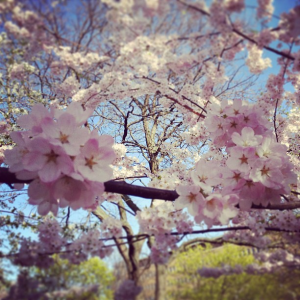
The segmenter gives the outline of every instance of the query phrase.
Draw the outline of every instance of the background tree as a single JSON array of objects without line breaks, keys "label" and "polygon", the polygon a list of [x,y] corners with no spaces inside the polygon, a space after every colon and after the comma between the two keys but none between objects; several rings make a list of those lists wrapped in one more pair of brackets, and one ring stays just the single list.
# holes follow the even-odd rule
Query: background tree
[{"label": "background tree", "polygon": [[[260,255],[258,249],[241,246],[225,244],[224,246],[211,247],[196,246],[178,254],[174,257],[174,261],[171,264],[174,270],[168,274],[169,281],[172,286],[169,291],[171,299],[274,299],[296,299],[299,294],[297,283],[299,276],[299,270],[291,268],[283,267],[274,272],[266,272],[262,274],[258,274],[250,270],[251,264],[257,264],[262,263],[254,258],[255,255]],[[244,271],[238,274],[230,273],[230,267],[236,268],[240,268]],[[213,272],[211,268],[227,268],[227,273]],[[182,277],[186,279],[186,282],[181,281]],[[207,267],[210,271],[206,270]]]},{"label": "background tree", "polygon": [[53,265],[48,269],[31,268],[28,270],[21,270],[18,280],[28,284],[26,293],[22,294],[18,289],[18,284],[16,283],[11,287],[9,295],[7,295],[7,299],[20,299],[20,297],[27,298],[36,296],[40,299],[109,299],[113,299],[113,293],[110,288],[114,280],[112,273],[103,262],[99,258],[94,257],[77,265],[71,264],[69,261],[61,259],[57,256],[55,256]]},{"label": "background tree", "polygon": [[30,270],[30,277],[35,278],[45,286],[49,292],[55,291],[61,289],[69,289],[75,286],[85,286],[98,285],[98,293],[94,294],[95,299],[112,299],[113,295],[110,288],[114,280],[112,273],[108,268],[103,261],[101,261],[98,257],[94,257],[77,265],[71,264],[69,261],[61,259],[56,256],[54,264],[50,268],[44,269],[36,269]]}]

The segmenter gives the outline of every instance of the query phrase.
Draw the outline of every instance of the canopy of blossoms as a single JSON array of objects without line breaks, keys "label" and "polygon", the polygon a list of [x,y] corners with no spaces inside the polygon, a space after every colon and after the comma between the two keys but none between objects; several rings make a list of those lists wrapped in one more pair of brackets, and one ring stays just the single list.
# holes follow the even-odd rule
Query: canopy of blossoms
[{"label": "canopy of blossoms", "polygon": [[[278,16],[275,23],[273,0],[258,0],[255,8],[248,10],[243,0],[186,1],[124,0],[88,1],[73,7],[70,2],[50,1],[35,5],[28,1],[7,0],[0,3],[2,25],[0,38],[1,62],[1,160],[0,181],[14,191],[15,198],[25,191],[27,202],[41,216],[36,227],[38,240],[22,238],[14,251],[2,255],[20,265],[46,267],[52,263],[51,255],[56,253],[76,264],[93,256],[107,257],[117,248],[127,265],[128,277],[116,293],[116,298],[134,299],[140,291],[138,262],[143,244],[148,243],[151,261],[157,264],[164,264],[181,243],[182,238],[188,235],[224,231],[223,241],[246,244],[267,249],[272,241],[266,232],[280,232],[287,243],[298,243],[300,226],[297,210],[300,206],[299,196],[300,54],[300,6],[296,6]],[[265,263],[242,270],[238,268],[200,269],[201,276],[217,277],[223,274],[247,272],[269,272],[283,265],[300,265],[297,256],[280,249],[278,255],[267,253],[259,258]],[[72,219],[71,212],[77,210],[92,214],[100,225],[69,235],[60,219],[64,210],[68,210],[67,223]],[[246,21],[254,15],[263,30],[254,30]],[[276,74],[261,75],[273,66],[268,54],[277,63]],[[133,230],[128,215],[133,215],[139,225],[138,234]],[[68,24],[61,19],[65,8],[73,12]],[[0,223],[5,228],[12,224],[1,216]],[[118,212],[112,213],[114,205]]]}]

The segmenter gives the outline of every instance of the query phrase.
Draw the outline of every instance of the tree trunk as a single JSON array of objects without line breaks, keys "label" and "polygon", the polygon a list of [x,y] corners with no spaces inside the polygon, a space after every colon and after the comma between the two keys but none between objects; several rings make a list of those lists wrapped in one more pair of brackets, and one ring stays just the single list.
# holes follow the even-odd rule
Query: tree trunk
[{"label": "tree trunk", "polygon": [[166,298],[166,266],[164,265],[159,264],[155,264],[155,300],[165,300]]}]

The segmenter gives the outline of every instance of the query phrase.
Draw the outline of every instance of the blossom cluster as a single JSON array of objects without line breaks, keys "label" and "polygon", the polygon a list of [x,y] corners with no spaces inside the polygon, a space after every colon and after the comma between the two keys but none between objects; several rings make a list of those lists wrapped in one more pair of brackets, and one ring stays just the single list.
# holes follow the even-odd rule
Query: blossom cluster
[{"label": "blossom cluster", "polygon": [[[243,240],[244,242],[253,244],[252,237],[260,237],[264,235],[267,227],[272,228],[279,228],[284,231],[289,232],[289,237],[294,237],[299,236],[300,226],[300,221],[298,217],[294,213],[292,210],[279,211],[275,210],[271,211],[261,210],[252,210],[251,212],[241,211],[237,217],[232,220],[233,224],[238,224],[241,226],[245,226],[249,227],[251,231],[251,236],[246,230],[244,233]],[[231,233],[227,238],[231,235],[233,237]],[[259,245],[263,247],[263,244]]]},{"label": "blossom cluster", "polygon": [[293,8],[287,13],[282,13],[281,16],[281,20],[279,24],[281,29],[280,32],[280,40],[281,40],[288,43],[292,41],[293,39],[298,37],[300,33],[299,26],[300,6],[298,5]]},{"label": "blossom cluster", "polygon": [[224,5],[226,9],[226,10],[234,12],[240,12],[245,8],[245,4],[243,0],[225,0]]},{"label": "blossom cluster", "polygon": [[268,58],[263,59],[262,56],[263,51],[259,49],[256,45],[250,45],[248,49],[248,57],[246,61],[247,66],[248,66],[251,73],[258,74],[260,73],[267,68],[272,66],[271,64],[271,60]]},{"label": "blossom cluster", "polygon": [[224,101],[220,104],[212,104],[205,123],[213,144],[222,147],[226,146],[224,150],[225,158],[220,160],[216,159],[207,161],[204,157],[200,159],[191,173],[193,185],[179,185],[176,190],[179,195],[175,202],[175,208],[180,209],[187,208],[190,214],[194,216],[197,223],[205,222],[209,226],[228,223],[228,220],[236,216],[238,212],[236,205],[245,210],[249,210],[253,204],[266,206],[271,203],[279,203],[282,195],[289,194],[291,185],[296,184],[297,176],[292,170],[293,166],[290,162],[287,153],[287,147],[277,142],[271,130],[269,122],[263,119],[262,113],[256,105],[251,105],[238,99],[231,103]]},{"label": "blossom cluster", "polygon": [[176,244],[178,241],[178,237],[169,235],[174,227],[178,232],[183,233],[192,232],[193,222],[189,218],[186,212],[182,212],[181,210],[175,210],[175,209],[172,203],[167,202],[165,203],[161,203],[152,207],[146,208],[142,211],[137,213],[137,217],[141,229],[144,232],[155,236],[155,241],[151,248],[151,255],[150,255],[152,262],[160,264],[166,263],[170,255],[168,250],[176,248]]},{"label": "blossom cluster", "polygon": [[16,64],[13,65],[10,71],[10,75],[12,79],[16,79],[20,80],[24,79],[25,75],[29,73],[33,73],[35,70],[35,68],[27,63],[25,61],[24,63]]},{"label": "blossom cluster", "polygon": [[69,245],[66,245],[66,251],[61,257],[65,259],[68,259],[71,263],[78,264],[82,262],[87,260],[90,256],[95,257],[93,256],[99,257],[102,259],[105,257],[110,255],[113,251],[112,247],[106,247],[101,239],[100,241],[101,235],[98,230],[94,229],[82,234],[79,238]]},{"label": "blossom cluster", "polygon": [[274,12],[274,8],[272,4],[273,0],[258,0],[257,15],[258,18],[261,18],[266,17],[267,20],[271,19],[272,13]]},{"label": "blossom cluster", "polygon": [[[238,203],[238,198],[236,194],[231,194],[225,195],[221,193],[211,193],[209,196],[208,186],[206,186],[200,182],[198,185],[180,185],[175,189],[179,195],[174,204],[177,209],[182,209],[186,208],[190,214],[194,216],[196,223],[202,223],[203,220],[209,228],[214,225],[223,225],[227,224],[229,220],[237,215],[238,211],[236,207]],[[202,187],[206,188],[206,192],[204,191]]]},{"label": "blossom cluster", "polygon": [[83,125],[91,114],[91,110],[84,110],[79,103],[71,103],[66,110],[52,108],[48,110],[42,104],[36,104],[28,115],[21,116],[18,120],[18,125],[26,130],[11,133],[11,138],[17,144],[13,149],[5,151],[5,163],[9,165],[10,172],[16,173],[17,178],[27,180],[33,180],[28,187],[29,203],[38,206],[38,214],[45,215],[50,211],[56,215],[59,207],[65,207],[69,206],[73,209],[83,208],[87,209],[97,207],[97,201],[104,191],[104,182],[112,179],[113,172],[110,166],[116,156],[112,147],[114,142],[112,137],[107,135],[99,136],[95,130],[91,132]]},{"label": "blossom cluster", "polygon": [[232,105],[219,106],[220,111],[219,115],[214,112],[210,116],[211,120],[207,120],[207,124],[212,124],[212,120],[221,125],[217,130],[213,127],[215,135],[218,131],[218,135],[214,139],[222,140],[227,147],[228,158],[226,162],[225,170],[222,170],[223,188],[228,192],[234,192],[238,194],[240,199],[240,205],[245,209],[250,209],[251,203],[260,204],[266,206],[270,203],[279,202],[281,194],[289,194],[291,184],[295,184],[297,180],[296,174],[292,170],[293,166],[290,162],[287,153],[287,147],[278,142],[270,128],[270,122],[264,120],[261,112],[256,105],[250,105],[239,100],[235,100]]},{"label": "blossom cluster", "polygon": [[[38,52],[42,50],[44,46],[52,44],[53,40],[51,36],[47,32],[44,28],[44,24],[42,20],[41,16],[32,11],[22,9],[20,4],[15,1],[8,1],[5,10],[10,7],[11,9],[13,6],[12,13],[12,20],[8,20],[4,17],[1,18],[5,22],[4,25],[5,28],[9,34],[18,39],[22,40],[23,45],[25,50],[25,57],[28,58],[32,57]],[[1,12],[1,6],[0,9]]]},{"label": "blossom cluster", "polygon": [[47,51],[53,50],[56,55],[60,58],[60,61],[56,61],[51,64],[51,68],[54,73],[60,73],[63,67],[69,67],[76,71],[80,73],[89,69],[94,65],[99,64],[109,59],[105,56],[100,57],[97,53],[91,53],[85,54],[80,52],[76,52],[72,53],[71,51],[71,47],[65,47],[61,46],[57,48],[49,46],[51,47],[47,47]]},{"label": "blossom cluster", "polygon": [[56,94],[56,97],[61,97],[70,98],[76,94],[78,91],[79,93],[80,84],[76,78],[75,76],[69,76],[61,83],[55,85],[54,90]]},{"label": "blossom cluster", "polygon": [[223,240],[226,241],[236,243],[236,242],[245,244],[249,244],[262,249],[266,248],[270,245],[272,241],[271,240],[268,236],[265,236],[259,235],[257,231],[247,230],[244,230],[240,231],[232,231],[225,234],[224,233]]},{"label": "blossom cluster", "polygon": [[111,237],[115,237],[117,238],[122,236],[122,221],[111,217],[107,217],[109,218],[104,219],[100,225],[101,231],[104,237],[110,238]]},{"label": "blossom cluster", "polygon": [[137,212],[137,217],[141,228],[144,232],[155,235],[162,235],[170,233],[175,226],[178,231],[187,232],[192,230],[193,223],[188,219],[188,215],[185,213],[177,212],[172,203],[166,202],[152,207],[146,208],[142,211]]},{"label": "blossom cluster", "polygon": [[41,255],[44,253],[54,253],[60,250],[66,243],[65,239],[61,236],[62,228],[56,220],[47,219],[37,227],[38,231],[39,241],[32,241],[28,239],[23,239],[20,244],[21,244],[18,255],[15,258],[14,262],[22,266],[31,266],[35,265],[41,268],[47,268],[53,263],[53,259],[47,255]]},{"label": "blossom cluster", "polygon": [[21,246],[18,253],[15,257],[14,262],[19,265],[24,266],[36,266],[40,268],[47,268],[53,264],[54,260],[50,255],[56,253],[62,253],[61,257],[70,261],[71,263],[78,264],[86,260],[91,256],[98,256],[102,258],[111,254],[113,249],[104,245],[100,238],[101,236],[99,230],[91,230],[86,233],[84,233],[71,243],[63,236],[61,227],[56,219],[45,218],[43,222],[37,228],[39,238],[38,241],[32,241],[29,239],[23,239],[21,242]]}]

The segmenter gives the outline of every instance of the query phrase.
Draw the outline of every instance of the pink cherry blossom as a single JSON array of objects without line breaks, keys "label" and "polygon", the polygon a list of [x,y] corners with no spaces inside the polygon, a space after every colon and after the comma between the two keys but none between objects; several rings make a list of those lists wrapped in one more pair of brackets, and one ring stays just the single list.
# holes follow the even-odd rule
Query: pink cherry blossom
[{"label": "pink cherry blossom", "polygon": [[244,185],[240,190],[239,194],[240,198],[239,203],[241,209],[244,210],[250,210],[251,207],[253,202],[259,204],[263,198],[265,189],[264,185],[259,182],[255,183],[251,180],[247,180]]},{"label": "pink cherry blossom", "polygon": [[37,104],[32,107],[32,110],[30,114],[26,115],[20,116],[18,120],[18,125],[22,128],[29,130],[29,132],[33,135],[41,134],[42,132],[41,124],[43,120],[47,119],[49,120],[53,118],[53,114],[52,113],[48,111],[48,109],[41,104]]},{"label": "pink cherry blossom", "polygon": [[103,233],[103,236],[106,237],[110,237],[112,236],[117,238],[121,236],[122,236],[122,221],[111,217],[107,217],[109,218],[104,219],[100,227]]},{"label": "pink cherry blossom", "polygon": [[97,138],[90,138],[86,143],[80,150],[80,154],[75,158],[74,164],[77,171],[86,178],[92,181],[97,181],[104,182],[110,180],[112,177],[112,170],[109,164],[112,163],[115,158],[115,154],[112,148],[113,142],[114,142],[112,136],[104,135]]},{"label": "pink cherry blossom", "polygon": [[250,166],[252,162],[256,159],[256,151],[254,147],[242,148],[244,147],[235,146],[237,147],[232,147],[230,150],[230,156],[227,160],[226,163],[228,167],[232,170],[236,170],[241,172],[248,173],[250,170]]},{"label": "pink cherry blossom", "polygon": [[9,166],[10,171],[15,173],[20,171],[24,168],[22,162],[22,160],[25,154],[28,153],[27,144],[30,140],[20,132],[12,132],[10,135],[12,139],[17,145],[13,149],[9,149],[5,151],[5,163],[9,165],[10,167]]},{"label": "pink cherry blossom", "polygon": [[218,161],[211,160],[209,161],[202,159],[196,163],[195,169],[191,172],[191,177],[195,185],[201,185],[201,186],[205,193],[210,192],[211,190],[210,186],[215,186],[221,183],[222,179],[222,174],[224,169],[220,164]]},{"label": "pink cherry blossom", "polygon": [[271,157],[273,158],[266,159],[262,159],[260,158],[255,161],[252,166],[253,168],[250,173],[250,179],[251,179],[255,182],[260,182],[265,185],[265,186],[270,188],[279,189],[283,187],[284,179],[284,178],[280,170],[282,163],[280,159],[276,157]]},{"label": "pink cherry blossom", "polygon": [[222,195],[218,194],[212,194],[205,198],[205,202],[204,206],[202,210],[202,214],[206,217],[212,219],[216,218],[221,212],[221,211],[223,208],[223,206]]},{"label": "pink cherry blossom", "polygon": [[240,134],[236,132],[232,134],[232,141],[238,146],[244,147],[253,146],[257,146],[261,141],[263,136],[255,135],[254,130],[250,127],[244,127],[241,132],[241,136]]},{"label": "pink cherry blossom", "polygon": [[[6,163],[10,165],[10,171],[15,172],[18,178],[27,180],[37,178],[34,184],[31,184],[29,189],[30,193],[29,204],[38,205],[38,211],[44,215],[51,211],[56,214],[59,207],[69,206],[75,210],[79,208],[90,209],[95,209],[100,202],[104,200],[102,196],[104,189],[103,182],[112,178],[112,171],[110,164],[115,160],[115,154],[113,148],[113,138],[109,136],[98,136],[96,131],[90,133],[87,128],[82,128],[85,119],[91,115],[90,109],[85,111],[79,103],[72,105],[66,110],[62,110],[52,107],[50,112],[44,107],[40,105],[33,106],[32,111],[29,115],[21,118],[20,123],[28,130],[21,132],[11,132],[11,137],[16,144],[15,148],[6,151]],[[39,195],[37,191],[39,186],[44,193]],[[40,113],[38,117],[32,114]]]},{"label": "pink cherry blossom", "polygon": [[50,211],[55,215],[57,215],[58,209],[58,202],[56,198],[54,198],[51,189],[51,184],[48,184],[42,183],[38,178],[30,183],[28,190],[28,197],[29,195],[28,203],[34,205],[38,205],[38,213],[41,215],[47,215]]},{"label": "pink cherry blossom", "polygon": [[255,73],[253,74],[258,74],[260,73],[267,68],[272,66],[271,61],[271,59],[267,58],[262,58],[262,52],[264,52],[255,45],[256,44],[250,44],[252,45],[248,47],[248,57],[246,61],[246,63],[249,68],[250,72]]},{"label": "pink cherry blossom", "polygon": [[28,148],[29,152],[24,155],[23,160],[23,164],[25,169],[29,171],[37,171],[40,177],[43,182],[51,182],[59,178],[62,173],[67,175],[73,172],[73,165],[72,161],[69,156],[65,153],[61,147],[52,145],[45,139],[41,138],[36,138],[28,143]]},{"label": "pink cherry blossom", "polygon": [[260,145],[256,148],[256,152],[260,158],[266,157],[266,158],[274,156],[274,155],[280,157],[285,157],[286,155],[287,147],[284,145],[280,144],[275,141],[275,138],[268,137],[264,137]]},{"label": "pink cherry blossom", "polygon": [[223,172],[222,184],[225,190],[238,190],[245,184],[245,180],[244,178],[245,174],[240,171],[236,170],[233,171],[229,169],[225,169]]},{"label": "pink cherry blossom", "polygon": [[239,211],[236,207],[239,201],[237,194],[231,194],[223,196],[222,200],[223,202],[223,208],[221,214],[218,219],[222,225],[224,225],[228,224],[229,221],[238,215]]},{"label": "pink cherry blossom", "polygon": [[95,200],[104,193],[104,185],[100,182],[94,182],[78,180],[68,176],[63,176],[54,183],[53,188],[53,194],[56,199],[59,199],[59,207],[63,208],[69,206],[74,210],[81,208],[88,209],[97,206],[98,202]]},{"label": "pink cherry blossom", "polygon": [[72,102],[71,104],[67,106],[66,110],[56,110],[55,109],[54,114],[57,119],[59,119],[61,115],[66,113],[72,115],[75,119],[77,126],[80,126],[84,124],[91,115],[92,115],[93,111],[91,108],[85,107],[81,104],[77,102]]},{"label": "pink cherry blossom", "polygon": [[188,212],[193,216],[197,215],[198,211],[200,206],[201,208],[204,204],[204,198],[201,192],[200,193],[201,188],[200,187],[195,185],[185,186],[183,185],[179,185],[176,189],[176,190],[179,195],[179,197],[175,200],[174,204],[175,208],[180,209],[187,208]]},{"label": "pink cherry blossom", "polygon": [[68,155],[73,156],[78,155],[80,151],[80,146],[84,145],[87,140],[88,140],[89,136],[89,132],[87,128],[77,127],[77,123],[75,118],[72,114],[64,113],[58,117],[57,122],[54,122],[53,119],[47,119],[42,122],[42,128],[44,133],[47,137],[49,139],[50,143],[54,145],[58,145],[62,147]]}]

